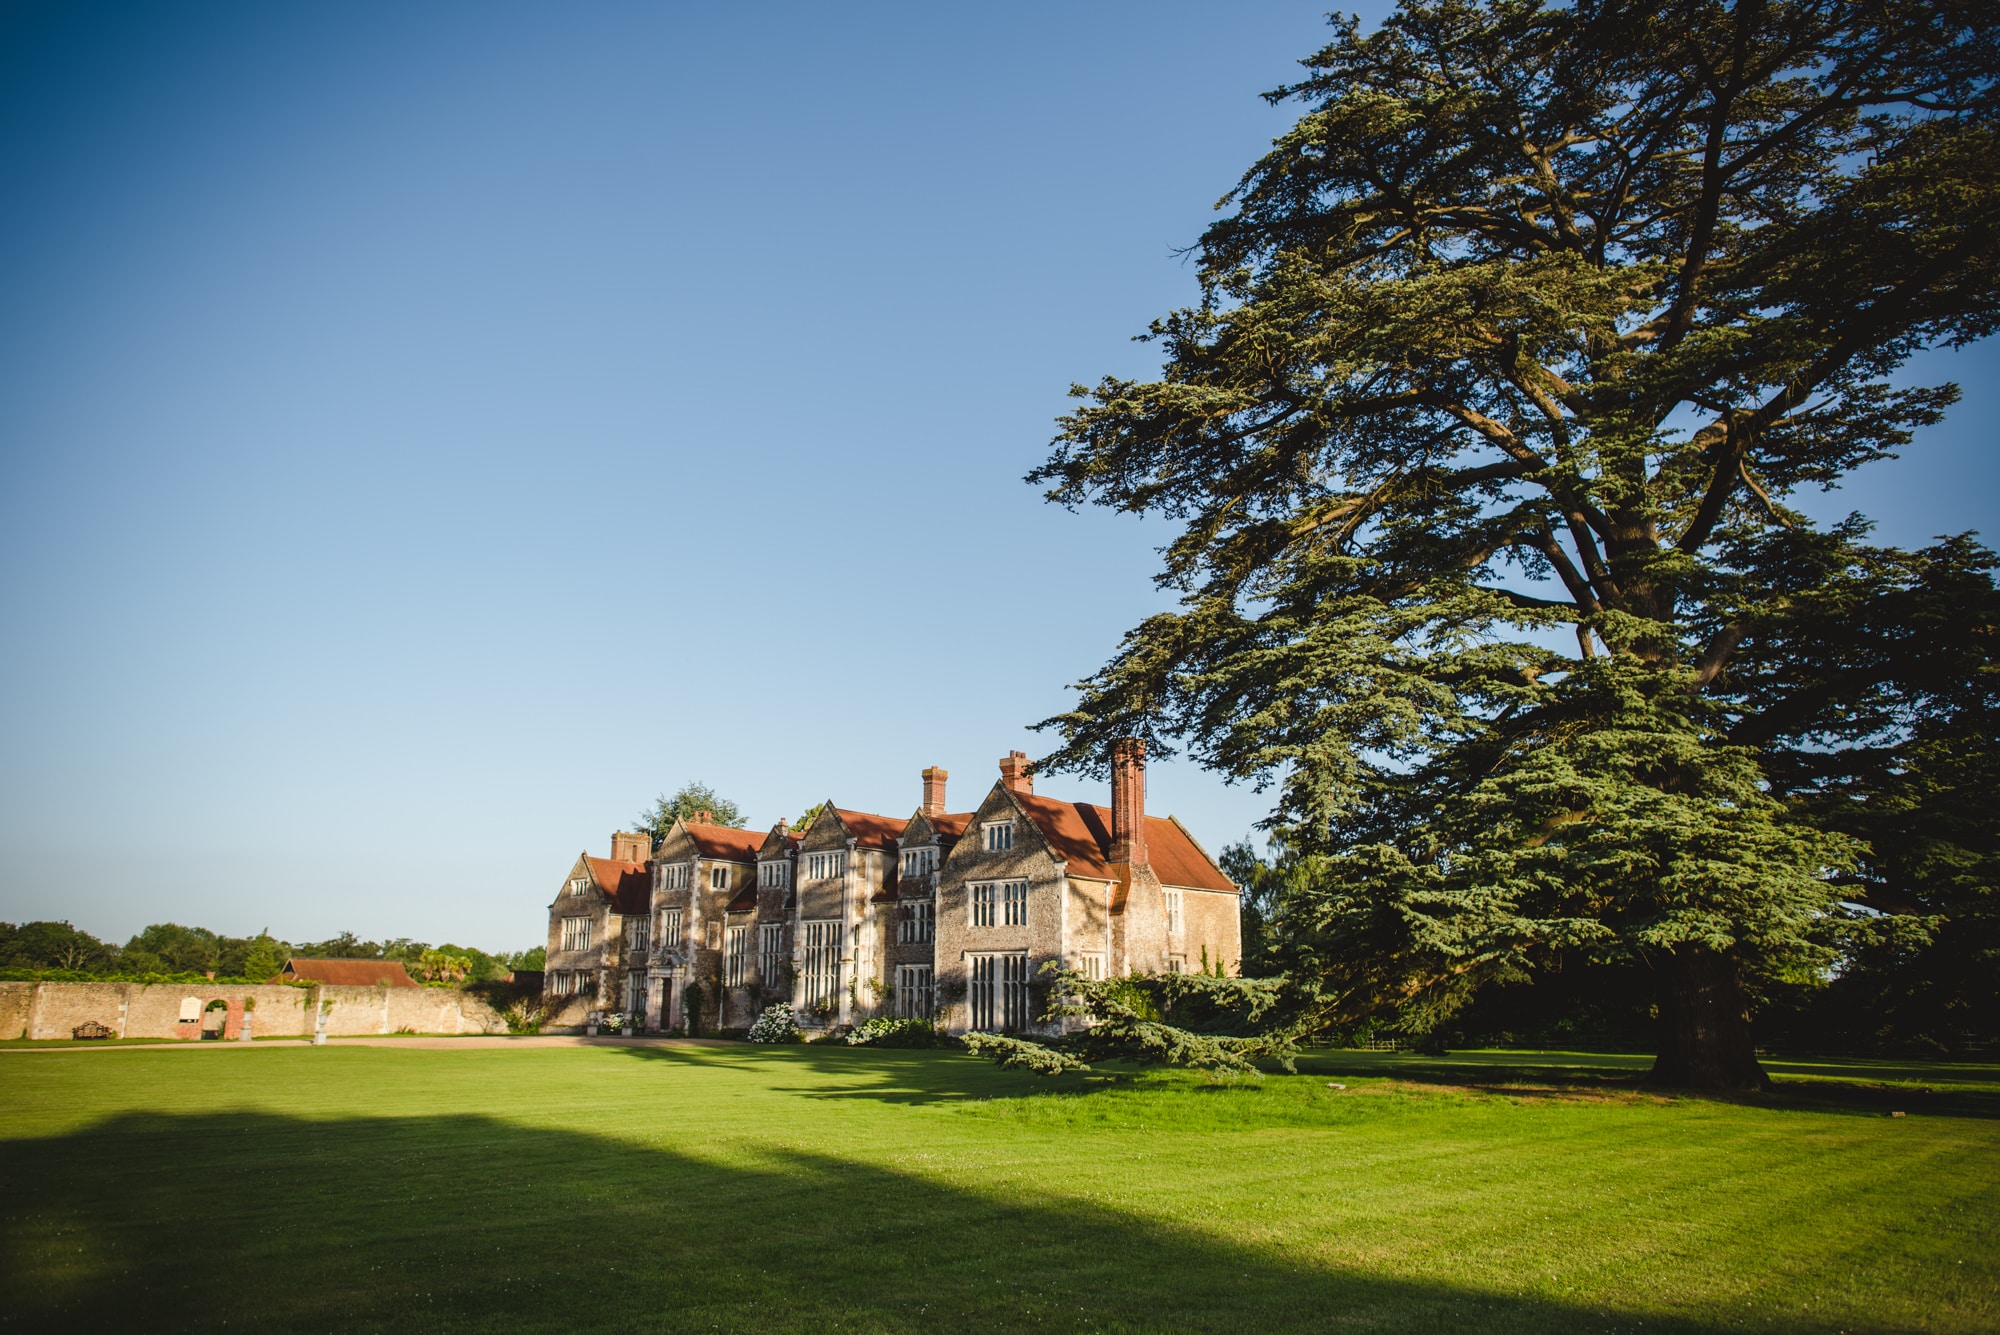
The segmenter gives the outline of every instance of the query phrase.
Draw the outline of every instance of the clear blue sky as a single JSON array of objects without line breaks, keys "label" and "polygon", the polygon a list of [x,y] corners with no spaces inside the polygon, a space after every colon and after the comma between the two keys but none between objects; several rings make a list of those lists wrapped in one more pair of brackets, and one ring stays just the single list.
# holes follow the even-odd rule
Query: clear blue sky
[{"label": "clear blue sky", "polygon": [[[904,814],[927,763],[949,767],[955,807],[983,792],[1006,750],[1046,745],[1030,731],[1159,599],[1147,583],[1164,525],[1049,508],[1019,477],[1041,459],[1069,383],[1153,364],[1130,336],[1195,290],[1178,248],[1289,115],[1258,100],[1323,39],[1311,3],[1074,5],[10,5],[0,17],[0,748],[0,918],[62,917],[117,940],[156,920],[312,939],[344,929],[509,949],[541,941],[550,894],[579,848],[596,851],[656,793],[698,777],[742,803],[757,826],[821,800]],[[1995,525],[1994,350],[1929,357],[1918,378],[1961,378],[1968,395],[1951,422],[1818,509],[1867,508],[1893,541]],[[1183,765],[1153,770],[1152,809],[1178,813],[1212,849],[1247,833],[1267,801]],[[1067,777],[1047,790],[1099,797]]]}]

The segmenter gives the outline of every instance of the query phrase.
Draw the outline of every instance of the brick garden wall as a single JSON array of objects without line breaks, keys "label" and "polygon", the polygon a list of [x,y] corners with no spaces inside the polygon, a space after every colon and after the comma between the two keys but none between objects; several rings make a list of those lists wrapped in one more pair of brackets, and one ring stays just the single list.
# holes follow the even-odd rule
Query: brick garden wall
[{"label": "brick garden wall", "polygon": [[0,1038],[69,1039],[72,1029],[90,1020],[102,1023],[124,1038],[199,1038],[200,1022],[181,1022],[182,1000],[193,996],[204,1011],[212,1000],[227,1003],[226,1036],[238,1037],[246,1013],[257,1037],[308,1036],[314,1031],[315,1003],[327,1003],[327,1032],[331,1035],[384,1035],[406,1030],[421,1033],[505,1033],[502,1017],[476,996],[445,988],[326,987],[313,989],[276,985],[68,983],[0,982]]}]

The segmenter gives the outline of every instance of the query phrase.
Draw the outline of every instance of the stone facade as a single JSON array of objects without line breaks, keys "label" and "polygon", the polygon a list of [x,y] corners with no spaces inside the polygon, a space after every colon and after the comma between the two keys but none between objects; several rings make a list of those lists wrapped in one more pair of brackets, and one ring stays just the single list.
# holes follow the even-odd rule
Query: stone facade
[{"label": "stone facade", "polygon": [[749,1005],[741,995],[728,996],[727,954],[731,921],[743,926],[747,915],[731,912],[732,905],[746,894],[754,917],[758,854],[767,837],[756,832],[682,819],[663,837],[651,863],[650,956],[646,966],[645,1027],[657,1031],[710,1031],[728,1026],[746,1027],[752,1019],[741,1018]]},{"label": "stone facade", "polygon": [[579,853],[550,908],[543,995],[552,1005],[551,1023],[559,1027],[581,1025],[589,1011],[636,1011],[644,1007],[647,972],[645,933],[651,918],[650,836],[620,831],[612,835],[612,857],[606,860]]},{"label": "stone facade", "polygon": [[[694,822],[677,823],[635,879],[626,860],[608,890],[606,862],[580,857],[551,911],[549,968],[601,979],[591,1000],[571,991],[557,1023],[581,1023],[588,1010],[639,1009],[630,999],[644,994],[644,1027],[654,1031],[743,1030],[774,1000],[790,1000],[807,1028],[856,1024],[876,1015],[924,1015],[954,1033],[973,1028],[1036,1030],[1045,1001],[1041,969],[1056,962],[1095,976],[1241,967],[1238,890],[1178,820],[1145,814],[1143,747],[1124,741],[1113,750],[1110,808],[1035,795],[1026,755],[1015,751],[1000,763],[1001,777],[972,812],[945,812],[945,771],[926,769],[920,809],[903,820],[826,803],[807,829],[759,833]],[[557,951],[562,918],[587,915],[624,939],[616,950]],[[648,926],[635,930],[628,890],[637,878],[651,888]]]},{"label": "stone facade", "polygon": [[797,891],[795,911],[792,1002],[805,1023],[850,1024],[882,1011],[888,983],[884,976],[883,925],[893,908],[897,876],[898,840],[906,821],[839,806],[829,800],[800,837],[794,863]]}]

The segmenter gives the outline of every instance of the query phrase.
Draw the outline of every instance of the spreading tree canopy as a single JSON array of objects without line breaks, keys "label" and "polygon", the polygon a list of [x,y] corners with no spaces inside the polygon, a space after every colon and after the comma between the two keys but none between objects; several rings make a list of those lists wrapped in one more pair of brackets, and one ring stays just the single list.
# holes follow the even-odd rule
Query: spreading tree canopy
[{"label": "spreading tree canopy", "polygon": [[[1163,514],[1181,525],[1159,577],[1184,600],[1136,628],[1066,716],[1054,768],[1094,769],[1113,737],[1139,735],[1237,777],[1281,785],[1275,817],[1300,870],[1276,926],[1329,1009],[1393,1013],[1415,1028],[1447,1015],[1483,983],[1526,976],[1559,954],[1630,960],[1655,974],[1662,1022],[1657,1078],[1711,1087],[1757,1087],[1748,998],[1765,981],[1824,970],[1826,916],[1871,871],[1859,838],[1808,819],[1771,783],[1765,737],[1744,719],[1780,705],[1744,690],[1788,681],[1774,662],[1748,682],[1733,674],[1798,618],[1824,615],[1827,588],[1909,556],[1869,547],[1864,522],[1819,530],[1790,501],[1895,451],[1954,401],[1954,387],[1900,388],[1889,378],[1914,352],[1991,333],[2000,305],[2000,123],[1995,89],[1997,8],[1984,0],[1665,0],[1552,7],[1530,0],[1407,0],[1373,33],[1342,16],[1302,81],[1268,96],[1301,104],[1305,114],[1245,176],[1197,247],[1203,300],[1152,325],[1166,362],[1158,380],[1083,387],[1037,480],[1055,501]],[[1991,561],[1973,550],[1960,563],[1987,580]]]},{"label": "spreading tree canopy", "polygon": [[635,830],[650,834],[655,845],[669,833],[677,820],[694,820],[705,812],[710,823],[741,829],[745,822],[737,804],[720,796],[710,785],[690,781],[672,795],[660,795],[650,810],[643,812],[636,819]]}]

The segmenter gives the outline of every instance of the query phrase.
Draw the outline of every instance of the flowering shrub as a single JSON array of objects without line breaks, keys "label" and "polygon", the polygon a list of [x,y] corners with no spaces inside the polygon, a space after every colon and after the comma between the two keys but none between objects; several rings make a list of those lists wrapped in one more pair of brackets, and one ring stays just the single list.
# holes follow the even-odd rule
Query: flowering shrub
[{"label": "flowering shrub", "polygon": [[796,1022],[794,1008],[788,1003],[773,1003],[763,1011],[748,1032],[747,1037],[749,1041],[763,1043],[794,1043],[800,1041],[802,1036]]},{"label": "flowering shrub", "polygon": [[846,1041],[849,1045],[872,1045],[880,1047],[925,1048],[940,1046],[941,1040],[931,1022],[925,1019],[878,1016],[866,1021],[847,1036]]},{"label": "flowering shrub", "polygon": [[616,1034],[626,1032],[630,1026],[630,1016],[623,1012],[605,1012],[597,1021],[601,1033]]},{"label": "flowering shrub", "polygon": [[510,1033],[517,1034],[538,1034],[549,1017],[547,1004],[538,999],[521,998],[512,1003],[502,1015]]}]

